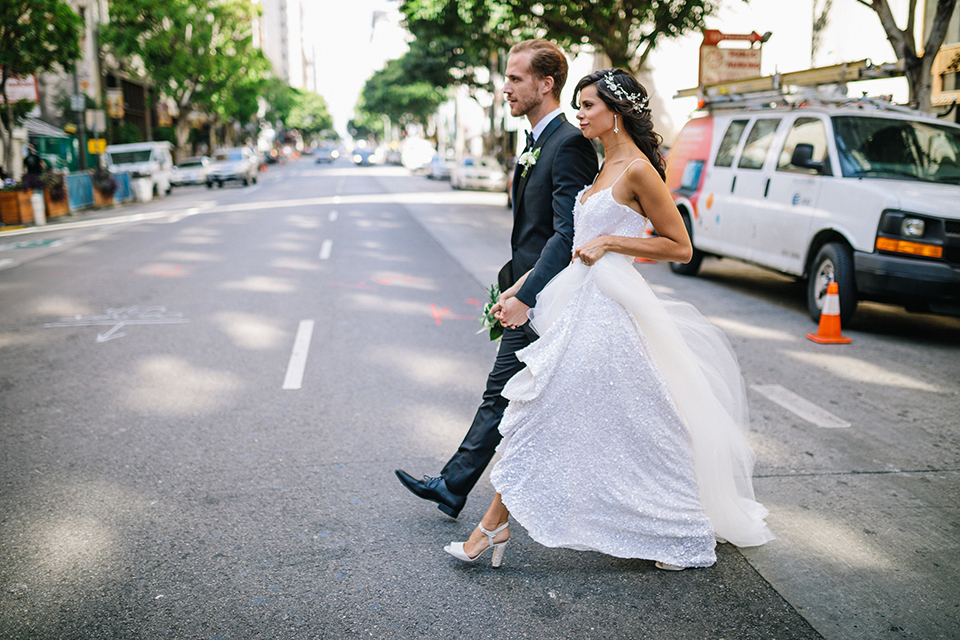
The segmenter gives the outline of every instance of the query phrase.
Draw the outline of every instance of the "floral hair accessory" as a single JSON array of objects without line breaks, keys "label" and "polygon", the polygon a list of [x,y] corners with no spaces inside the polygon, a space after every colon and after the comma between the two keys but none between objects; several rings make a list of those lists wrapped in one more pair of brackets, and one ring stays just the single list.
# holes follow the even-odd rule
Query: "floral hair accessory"
[{"label": "floral hair accessory", "polygon": [[627,92],[616,79],[612,71],[608,71],[604,77],[604,81],[609,90],[619,99],[630,102],[633,106],[633,110],[639,113],[646,109],[648,97],[640,94]]}]

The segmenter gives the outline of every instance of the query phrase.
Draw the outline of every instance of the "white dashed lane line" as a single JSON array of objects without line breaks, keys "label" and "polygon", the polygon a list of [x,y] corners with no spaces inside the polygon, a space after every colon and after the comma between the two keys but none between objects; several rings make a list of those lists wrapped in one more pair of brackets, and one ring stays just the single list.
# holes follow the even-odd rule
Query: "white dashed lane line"
[{"label": "white dashed lane line", "polygon": [[296,390],[301,388],[313,330],[315,324],[314,320],[301,320],[297,332],[282,389],[287,390]]}]

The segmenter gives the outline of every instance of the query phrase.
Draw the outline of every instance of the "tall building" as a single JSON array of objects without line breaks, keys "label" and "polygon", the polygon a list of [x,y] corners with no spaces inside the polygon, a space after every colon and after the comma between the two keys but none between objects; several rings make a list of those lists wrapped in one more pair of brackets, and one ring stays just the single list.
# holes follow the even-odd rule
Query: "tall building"
[{"label": "tall building", "polygon": [[274,75],[288,82],[292,87],[305,88],[307,84],[307,67],[303,39],[303,13],[302,0],[259,0],[263,10],[260,26],[261,49],[272,65]]}]

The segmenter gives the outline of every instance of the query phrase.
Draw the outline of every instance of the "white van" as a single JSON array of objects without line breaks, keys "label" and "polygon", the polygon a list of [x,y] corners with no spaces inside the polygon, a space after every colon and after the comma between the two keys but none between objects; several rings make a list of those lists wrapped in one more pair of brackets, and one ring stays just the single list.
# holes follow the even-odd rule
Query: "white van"
[{"label": "white van", "polygon": [[173,164],[171,152],[172,145],[165,141],[156,141],[106,146],[106,151],[108,162],[108,168],[111,173],[130,173],[131,179],[142,178],[148,178],[151,182],[151,193],[155,196],[162,194],[169,194],[172,188],[171,184],[173,168]]},{"label": "white van", "polygon": [[688,264],[670,264],[676,274],[696,275],[705,256],[734,258],[807,280],[808,309],[812,318],[818,321],[829,282],[838,282],[842,323],[850,319],[860,299],[899,304],[910,310],[960,316],[960,127],[924,114],[871,99],[853,99],[837,103],[809,102],[782,106],[722,109],[686,123],[670,152],[666,179],[689,231],[696,252]]}]

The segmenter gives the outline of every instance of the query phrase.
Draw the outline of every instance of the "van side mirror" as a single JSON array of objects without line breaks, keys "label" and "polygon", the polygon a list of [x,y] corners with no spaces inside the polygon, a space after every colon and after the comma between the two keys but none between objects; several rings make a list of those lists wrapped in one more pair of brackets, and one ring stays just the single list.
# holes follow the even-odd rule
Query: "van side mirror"
[{"label": "van side mirror", "polygon": [[814,162],[812,159],[814,147],[810,144],[806,143],[798,143],[795,147],[791,159],[791,165],[798,168],[815,170],[819,174],[826,174],[827,167],[825,162]]},{"label": "van side mirror", "polygon": [[791,160],[791,164],[797,167],[814,169],[819,167],[819,163],[815,163],[812,161],[813,151],[813,145],[806,143],[800,143],[795,146]]}]

